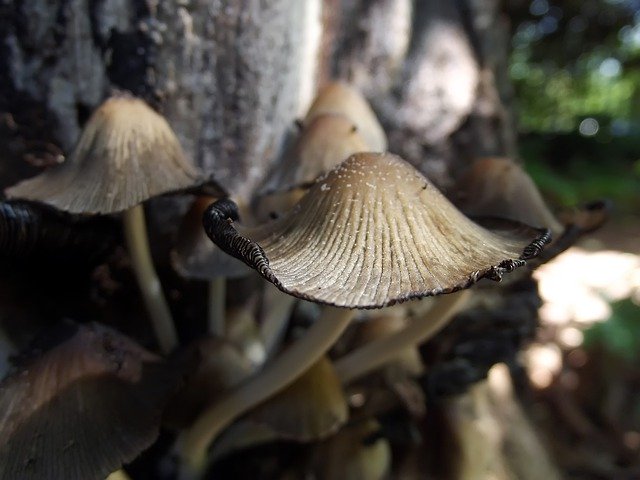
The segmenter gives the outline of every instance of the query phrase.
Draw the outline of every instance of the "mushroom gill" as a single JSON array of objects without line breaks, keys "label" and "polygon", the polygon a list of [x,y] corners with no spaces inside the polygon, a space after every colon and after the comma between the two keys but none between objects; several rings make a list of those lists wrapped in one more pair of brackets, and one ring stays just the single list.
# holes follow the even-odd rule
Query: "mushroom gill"
[{"label": "mushroom gill", "polygon": [[297,297],[334,306],[354,308],[377,308],[414,298],[453,292],[466,288],[482,278],[500,280],[503,274],[525,264],[525,260],[536,256],[549,240],[549,232],[510,222],[492,222],[494,228],[490,231],[471,221],[460,212],[421,174],[401,158],[388,153],[357,153],[319,179],[302,200],[285,216],[278,220],[256,228],[235,230],[230,222],[235,218],[234,204],[227,199],[216,203],[205,212],[204,223],[208,236],[223,249],[254,268],[283,291]]}]

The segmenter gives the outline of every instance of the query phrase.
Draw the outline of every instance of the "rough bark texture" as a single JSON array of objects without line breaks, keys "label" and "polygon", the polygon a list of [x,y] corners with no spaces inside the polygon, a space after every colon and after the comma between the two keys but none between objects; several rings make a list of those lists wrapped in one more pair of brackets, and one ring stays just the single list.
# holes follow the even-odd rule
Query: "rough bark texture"
[{"label": "rough bark texture", "polygon": [[230,193],[242,200],[248,196],[278,153],[284,135],[299,112],[302,94],[309,96],[312,72],[306,47],[310,30],[304,20],[315,3],[290,0],[251,1],[195,1],[61,0],[56,2],[25,0],[2,7],[2,58],[0,66],[3,72],[1,110],[5,113],[3,127],[14,137],[16,154],[34,153],[34,145],[49,145],[57,153],[70,152],[88,115],[113,89],[124,89],[140,96],[161,110],[178,134],[188,155]]}]

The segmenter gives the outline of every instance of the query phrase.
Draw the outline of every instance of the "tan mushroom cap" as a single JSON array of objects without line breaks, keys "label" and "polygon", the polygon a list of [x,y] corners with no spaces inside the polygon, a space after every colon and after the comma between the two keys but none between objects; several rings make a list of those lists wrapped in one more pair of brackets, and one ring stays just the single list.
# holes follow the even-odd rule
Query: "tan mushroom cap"
[{"label": "tan mushroom cap", "polygon": [[508,158],[491,157],[477,160],[460,180],[457,186],[457,190],[461,198],[457,205],[466,213],[473,216],[488,216],[505,218],[515,220],[532,226],[550,228],[554,238],[563,231],[563,227],[551,212],[547,206],[534,182],[522,168]]},{"label": "tan mushroom cap", "polygon": [[371,150],[352,120],[340,114],[320,114],[312,119],[302,132],[291,150],[269,180],[264,190],[266,194],[272,191],[286,191],[300,187],[307,187],[313,183],[317,177],[333,168],[352,154]]},{"label": "tan mushroom cap", "polygon": [[117,332],[103,326],[93,324],[81,327],[67,340],[36,358],[0,383],[0,479],[46,480],[58,478],[101,479],[135,458],[155,441],[159,432],[161,409],[176,380],[158,358]]},{"label": "tan mushroom cap", "polygon": [[321,359],[295,381],[275,396],[256,408],[249,417],[252,421],[266,425],[272,430],[278,433],[280,437],[301,441],[308,441],[322,439],[335,432],[348,420],[348,405],[341,384],[329,359],[325,356]]},{"label": "tan mushroom cap", "polygon": [[21,198],[43,202],[72,213],[113,213],[123,211],[155,196],[193,186],[203,180],[197,170],[187,161],[177,138],[166,120],[141,100],[127,96],[117,96],[106,100],[93,114],[87,123],[72,154],[62,165],[52,168],[35,177],[24,181],[6,190],[8,197]]},{"label": "tan mushroom cap", "polygon": [[245,264],[221,250],[207,238],[202,227],[202,216],[207,207],[215,201],[215,197],[201,196],[195,199],[182,221],[177,233],[176,245],[171,252],[171,263],[175,270],[182,276],[186,278],[202,280],[206,281],[221,277],[232,278],[240,278],[248,275],[252,272]]},{"label": "tan mushroom cap", "polygon": [[384,131],[371,107],[361,93],[354,88],[343,82],[334,82],[325,86],[319,93],[309,109],[304,121],[305,126],[310,125],[312,120],[320,115],[330,113],[344,115],[355,123],[361,136],[365,139],[369,151],[384,152],[387,148],[387,139]]},{"label": "tan mushroom cap", "polygon": [[352,156],[317,182],[300,202],[284,218],[258,228],[235,231],[229,222],[232,207],[225,203],[213,205],[205,215],[205,228],[210,238],[227,251],[241,258],[284,292],[309,300],[341,307],[362,308],[378,308],[413,298],[453,292],[467,287],[484,277],[499,280],[503,274],[523,265],[525,259],[537,255],[548,240],[548,234],[522,225],[501,225],[490,231],[472,222],[453,206],[426,178],[400,157],[390,154],[359,153]]}]

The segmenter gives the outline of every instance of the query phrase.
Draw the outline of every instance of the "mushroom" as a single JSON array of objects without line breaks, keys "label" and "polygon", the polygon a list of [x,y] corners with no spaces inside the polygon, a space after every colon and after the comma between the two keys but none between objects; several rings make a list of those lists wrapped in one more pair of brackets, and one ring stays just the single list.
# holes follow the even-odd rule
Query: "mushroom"
[{"label": "mushroom", "polygon": [[331,362],[327,357],[323,356],[314,364],[294,381],[274,396],[259,406],[248,415],[248,420],[254,422],[266,425],[280,437],[303,442],[322,439],[334,433],[348,420],[348,406],[340,382]]},{"label": "mushroom", "polygon": [[278,164],[275,169],[271,171],[258,197],[257,206],[259,219],[266,219],[265,210],[272,206],[271,211],[280,212],[285,211],[299,200],[316,179],[320,175],[325,173],[337,165],[353,153],[372,150],[363,138],[352,120],[341,114],[322,114],[313,118],[304,128],[292,148],[284,157],[284,161]]},{"label": "mushroom", "polygon": [[512,222],[495,222],[495,231],[490,231],[471,221],[459,211],[421,174],[401,158],[391,154],[359,153],[352,156],[316,182],[303,199],[283,218],[256,228],[233,229],[232,222],[238,217],[233,202],[227,199],[216,202],[204,214],[205,229],[210,238],[224,250],[242,260],[281,290],[297,297],[336,307],[359,308],[379,308],[415,298],[454,292],[468,287],[482,278],[500,280],[503,274],[525,264],[525,260],[536,256],[550,239],[548,232]]},{"label": "mushroom", "polygon": [[176,244],[171,253],[171,259],[174,269],[184,278],[207,281],[209,285],[208,300],[208,317],[209,333],[216,336],[224,337],[226,328],[225,315],[226,278],[241,278],[252,272],[241,262],[221,250],[208,240],[202,228],[202,215],[207,206],[212,203],[214,197],[198,196],[194,201],[184,217],[178,230]]},{"label": "mushroom", "polygon": [[[285,293],[326,305],[320,318],[311,326],[302,339],[292,345],[260,372],[204,412],[181,440],[181,452],[192,469],[203,466],[209,441],[242,412],[269,397],[291,382],[326,352],[348,325],[355,314],[354,308],[378,308],[414,298],[450,293],[466,288],[483,278],[497,280],[538,254],[549,239],[549,233],[521,225],[503,224],[499,230],[489,231],[467,219],[423,176],[404,160],[392,154],[359,153],[352,156],[316,182],[303,199],[283,218],[260,227],[237,231],[231,223],[238,217],[234,203],[226,199],[216,202],[205,212],[204,223],[208,236],[224,250],[242,260]],[[453,298],[448,305],[455,306]]]},{"label": "mushroom", "polygon": [[386,135],[375,114],[366,100],[356,89],[343,82],[331,82],[321,89],[308,111],[303,123],[305,127],[311,124],[312,120],[320,115],[330,113],[343,115],[355,123],[359,133],[365,140],[371,151],[384,152],[387,148],[387,140]]},{"label": "mushroom", "polygon": [[46,336],[45,340],[64,338],[61,343],[41,353],[41,346],[34,347],[37,356],[24,355],[21,367],[0,383],[0,478],[29,480],[63,478],[102,479],[136,457],[154,442],[159,433],[160,417],[165,400],[175,384],[174,373],[163,365],[160,358],[148,352],[126,337],[107,327],[96,324],[67,326]]},{"label": "mushroom", "polygon": [[43,202],[64,211],[81,214],[106,214],[122,212],[125,236],[134,270],[162,350],[167,352],[177,344],[177,336],[169,308],[153,265],[148,243],[142,203],[152,197],[193,186],[201,180],[198,172],[186,159],[177,138],[166,121],[141,100],[128,96],[115,96],[107,100],[96,110],[88,121],[70,158],[62,164],[10,188],[6,192],[9,197],[20,198]]},{"label": "mushroom", "polygon": [[346,422],[349,416],[347,401],[339,380],[328,357],[324,356],[291,384],[228,428],[216,442],[212,450],[210,460],[214,461],[235,451],[277,441],[312,442],[322,440],[336,433]]},{"label": "mushroom", "polygon": [[519,165],[507,158],[491,157],[477,160],[459,180],[456,187],[457,206],[468,215],[479,217],[498,217],[514,220],[537,227],[544,226],[550,229],[554,240],[552,244],[541,257],[545,261],[562,252],[583,235],[597,229],[606,221],[611,205],[606,201],[591,202],[569,215],[565,215],[562,224],[550,211],[532,179]]}]

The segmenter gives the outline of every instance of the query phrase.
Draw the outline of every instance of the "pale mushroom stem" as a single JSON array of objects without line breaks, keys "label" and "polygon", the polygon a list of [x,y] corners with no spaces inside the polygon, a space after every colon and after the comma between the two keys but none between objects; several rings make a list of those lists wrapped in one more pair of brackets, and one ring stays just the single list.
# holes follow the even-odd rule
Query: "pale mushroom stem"
[{"label": "pale mushroom stem", "polygon": [[183,434],[178,445],[184,464],[182,478],[196,478],[205,469],[208,446],[224,429],[240,415],[274,395],[291,383],[315,363],[332,346],[349,324],[356,311],[332,307],[324,307],[322,315],[309,329],[300,340],[296,342],[262,370],[203,412],[188,431]]},{"label": "pale mushroom stem", "polygon": [[106,480],[131,480],[131,478],[124,470],[120,469],[112,473],[108,476]]},{"label": "pale mushroom stem", "polygon": [[260,326],[260,331],[263,341],[267,357],[270,358],[274,355],[284,336],[293,307],[297,299],[294,297],[283,293],[269,284],[265,293],[265,304],[266,314]]},{"label": "pale mushroom stem", "polygon": [[221,338],[225,337],[226,329],[225,308],[226,286],[226,278],[222,277],[218,277],[209,282],[209,287],[208,298],[209,302],[208,309],[208,325],[210,334]]},{"label": "pale mushroom stem", "polygon": [[164,353],[168,353],[178,345],[177,335],[168,304],[164,296],[161,285],[152,261],[147,235],[143,205],[139,204],[125,211],[123,215],[123,222],[125,237],[132,263],[133,269],[147,309],[160,347]]},{"label": "pale mushroom stem", "polygon": [[334,365],[337,374],[343,384],[347,384],[365,375],[395,358],[405,349],[421,344],[430,338],[443,328],[456,313],[463,307],[470,295],[469,289],[457,293],[444,295],[437,298],[435,305],[420,318],[416,319],[405,328],[391,335],[369,343],[337,360]]}]

